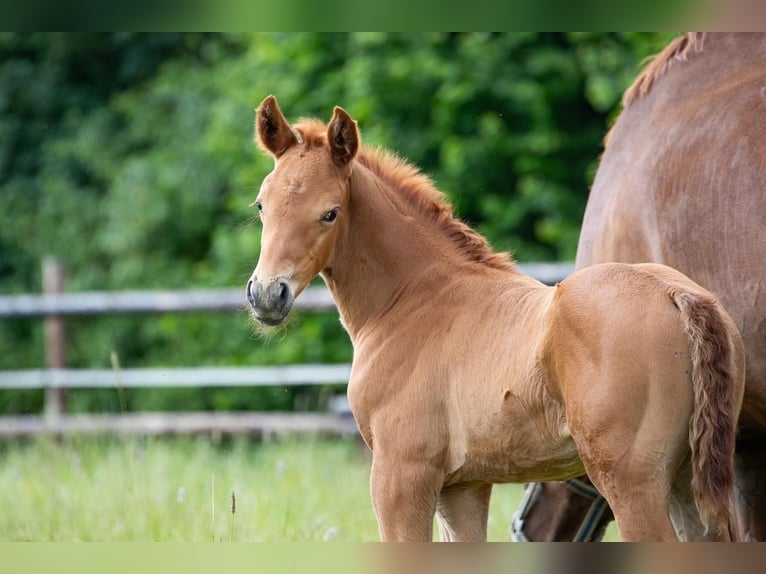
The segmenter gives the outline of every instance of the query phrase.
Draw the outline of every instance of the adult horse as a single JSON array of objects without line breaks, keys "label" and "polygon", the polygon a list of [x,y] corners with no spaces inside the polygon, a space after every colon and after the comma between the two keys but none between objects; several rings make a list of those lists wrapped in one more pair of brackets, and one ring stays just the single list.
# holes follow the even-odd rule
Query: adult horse
[{"label": "adult horse", "polygon": [[610,502],[624,540],[676,540],[670,516],[687,524],[688,538],[726,539],[732,486],[734,438],[744,385],[744,359],[741,339],[730,317],[712,295],[673,269],[658,265],[604,264],[577,272],[553,288],[520,273],[507,254],[494,253],[483,238],[453,216],[451,207],[429,179],[395,155],[361,146],[356,122],[338,106],[328,126],[314,119],[290,127],[272,96],[258,107],[256,126],[258,143],[275,158],[275,168],[264,180],[255,203],[263,223],[261,254],[245,290],[255,319],[269,326],[283,322],[299,292],[319,273],[327,283],[355,349],[347,395],[361,434],[372,451],[371,494],[383,540],[431,541],[434,513],[438,516],[442,540],[485,540],[492,483],[571,478],[587,471]]},{"label": "adult horse", "polygon": [[[766,34],[711,34],[689,33],[671,42],[640,75],[624,95],[622,112],[607,138],[606,144],[588,201],[577,252],[576,269],[603,262],[656,262],[673,266],[716,294],[737,323],[746,347],[746,387],[736,452],[737,520],[731,525],[739,539],[766,539]],[[574,483],[552,483],[527,487],[526,503],[518,512],[512,530],[514,539],[545,540],[598,540],[612,514],[585,480]]]}]

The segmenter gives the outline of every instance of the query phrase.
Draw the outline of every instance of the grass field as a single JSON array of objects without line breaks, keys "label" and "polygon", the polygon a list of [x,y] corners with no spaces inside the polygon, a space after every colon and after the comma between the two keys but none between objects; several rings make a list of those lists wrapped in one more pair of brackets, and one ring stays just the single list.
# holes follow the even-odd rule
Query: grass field
[{"label": "grass field", "polygon": [[[368,490],[370,455],[364,446],[353,440],[301,439],[261,442],[238,440],[215,443],[205,439],[86,439],[40,440],[0,445],[0,541],[376,541],[378,532]],[[508,541],[508,526],[523,491],[520,485],[496,485],[491,506],[488,539],[496,541]],[[231,512],[232,491],[235,498],[235,513]]]}]

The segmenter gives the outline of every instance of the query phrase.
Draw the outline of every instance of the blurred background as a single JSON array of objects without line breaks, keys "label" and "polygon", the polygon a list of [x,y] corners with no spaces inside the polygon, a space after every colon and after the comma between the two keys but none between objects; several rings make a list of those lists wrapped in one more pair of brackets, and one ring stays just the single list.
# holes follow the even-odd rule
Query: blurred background
[{"label": "blurred background", "polygon": [[[71,424],[77,417],[158,413],[319,413],[345,392],[343,376],[315,381],[311,367],[298,384],[201,383],[169,385],[155,384],[166,370],[297,365],[344,366],[351,361],[351,346],[334,310],[298,312],[289,327],[268,337],[257,334],[244,308],[244,285],[258,259],[260,230],[251,203],[273,163],[253,146],[254,109],[266,95],[275,94],[289,121],[312,115],[328,121],[335,105],[343,106],[359,123],[363,141],[395,151],[422,168],[453,201],[458,215],[485,235],[497,250],[510,250],[520,262],[572,262],[583,212],[606,132],[618,113],[623,90],[634,80],[645,58],[661,50],[674,33],[485,33],[1,34],[0,42],[0,300],[18,303],[20,296],[41,294],[45,264],[54,258],[63,269],[64,291],[120,293],[141,290],[237,290],[234,303],[222,312],[73,314],[63,322],[41,315],[0,317],[0,415],[1,427],[17,438],[44,432],[51,395],[43,381],[46,365],[112,374],[62,391],[58,408]],[[205,440],[150,440],[140,433],[163,434],[138,418],[138,437],[105,439],[64,436],[55,441],[0,441],[0,507],[14,509],[0,515],[0,540],[375,540],[377,529],[368,495],[369,454],[356,438],[326,439],[317,436],[268,444],[207,434]],[[493,497],[489,539],[508,540],[508,525],[522,490],[516,484]],[[140,384],[144,368],[156,368],[153,385]],[[264,420],[237,419],[255,429]],[[120,383],[132,369],[133,384]],[[49,339],[59,329],[60,346]]]},{"label": "blurred background", "polygon": [[[41,260],[52,255],[64,264],[68,291],[242,287],[257,262],[260,232],[250,205],[272,161],[258,154],[252,142],[254,109],[267,94],[275,94],[290,121],[309,115],[328,120],[334,105],[344,106],[359,123],[364,141],[394,150],[421,167],[452,200],[459,216],[482,232],[498,250],[511,250],[519,261],[571,261],[574,256],[582,214],[604,136],[619,109],[620,98],[646,57],[660,50],[673,35],[632,33],[436,33],[74,34],[0,34],[0,295],[41,292]],[[68,318],[66,366],[78,368],[110,368],[113,353],[123,367],[348,363],[352,351],[335,313],[301,314],[291,328],[268,340],[255,335],[245,312]],[[317,408],[321,388],[126,389],[121,398],[113,391],[75,389],[67,394],[69,412],[124,410],[267,409]],[[0,369],[40,368],[44,363],[42,320],[17,318],[0,320]],[[41,390],[0,391],[0,414],[33,413],[43,408]]]}]

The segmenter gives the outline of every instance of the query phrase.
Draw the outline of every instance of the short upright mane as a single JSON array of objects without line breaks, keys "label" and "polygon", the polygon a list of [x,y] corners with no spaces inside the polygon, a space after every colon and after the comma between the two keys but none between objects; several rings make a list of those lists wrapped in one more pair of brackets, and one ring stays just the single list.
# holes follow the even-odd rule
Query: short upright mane
[{"label": "short upright mane", "polygon": [[[697,53],[702,51],[706,33],[698,32],[691,32],[679,37],[670,42],[661,52],[651,57],[648,64],[639,75],[634,82],[625,92],[622,99],[623,111],[635,101],[647,95],[658,79],[665,74],[674,61],[686,61],[691,50]],[[603,141],[603,149],[607,148],[616,123],[616,121],[608,130]]]},{"label": "short upright mane", "polygon": [[651,58],[650,62],[624,94],[622,102],[623,108],[627,108],[633,101],[646,95],[651,89],[657,79],[663,75],[674,61],[686,61],[691,50],[698,54],[703,50],[705,38],[705,32],[690,32],[673,40],[663,51]]},{"label": "short upright mane", "polygon": [[[384,180],[394,189],[398,190],[402,197],[423,215],[425,220],[442,232],[454,243],[459,252],[465,255],[469,260],[499,270],[515,270],[515,265],[508,253],[498,253],[493,251],[485,239],[474,230],[455,217],[451,205],[444,194],[435,188],[431,179],[414,166],[392,152],[363,145],[356,159],[376,176]],[[304,145],[310,148],[327,144],[325,124],[315,119],[301,119],[293,128],[299,134]]]}]

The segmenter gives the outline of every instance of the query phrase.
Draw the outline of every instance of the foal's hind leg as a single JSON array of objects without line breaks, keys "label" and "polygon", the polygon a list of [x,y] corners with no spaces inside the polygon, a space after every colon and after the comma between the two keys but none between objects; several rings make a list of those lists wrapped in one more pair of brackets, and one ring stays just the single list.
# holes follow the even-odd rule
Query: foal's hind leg
[{"label": "foal's hind leg", "polygon": [[622,541],[646,542],[659,541],[665,542],[678,540],[675,530],[669,516],[669,489],[661,478],[650,473],[641,474],[637,469],[629,470],[612,468],[611,471],[603,472],[586,463],[586,469],[593,482],[608,501],[613,512]]},{"label": "foal's hind leg", "polygon": [[718,533],[706,533],[705,528],[695,503],[691,488],[692,474],[691,460],[687,458],[675,476],[672,486],[670,504],[670,517],[680,541],[729,541],[728,532]]},{"label": "foal's hind leg", "polygon": [[492,484],[472,484],[468,485],[460,485],[443,488],[438,498],[436,511],[440,530],[440,540],[445,541],[486,541],[489,503],[492,488]]},{"label": "foal's hind leg", "polygon": [[[672,452],[680,449],[669,448],[664,442],[679,444],[679,440],[670,433],[663,435],[661,429],[645,431],[640,427],[633,432],[632,440],[628,444],[618,441],[606,434],[589,436],[590,440],[582,440],[579,449],[582,461],[589,477],[608,502],[613,511],[622,541],[678,541],[677,535],[670,518],[671,485],[679,464],[679,456]],[[615,437],[627,434],[615,432]]]}]

